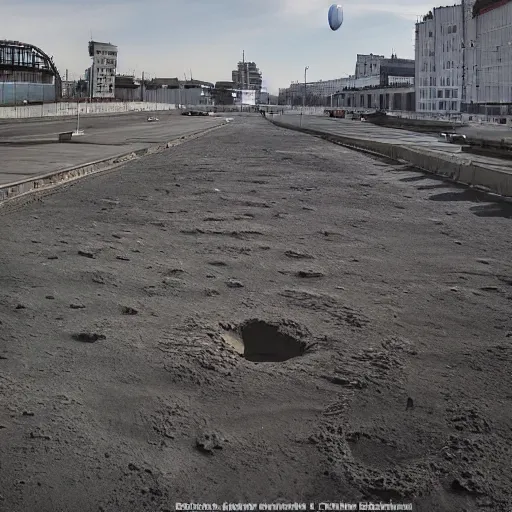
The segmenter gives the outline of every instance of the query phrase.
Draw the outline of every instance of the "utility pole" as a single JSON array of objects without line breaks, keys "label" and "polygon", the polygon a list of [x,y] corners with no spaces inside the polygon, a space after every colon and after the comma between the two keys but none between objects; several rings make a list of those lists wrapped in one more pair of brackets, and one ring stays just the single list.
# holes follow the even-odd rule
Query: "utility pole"
[{"label": "utility pole", "polygon": [[304,70],[304,89],[303,102],[303,106],[301,114],[300,122],[300,126],[302,126],[302,120],[305,110],[306,99],[307,85],[307,71],[309,68],[309,66],[306,66]]},{"label": "utility pole", "polygon": [[242,64],[242,69],[240,73],[240,108],[240,112],[244,111],[243,110],[243,92],[245,84],[245,76],[246,72],[245,65],[245,52],[243,49]]},{"label": "utility pole", "polygon": [[141,82],[141,102],[144,102],[144,87],[145,81],[144,83],[145,78],[144,75],[144,71],[142,71]]}]

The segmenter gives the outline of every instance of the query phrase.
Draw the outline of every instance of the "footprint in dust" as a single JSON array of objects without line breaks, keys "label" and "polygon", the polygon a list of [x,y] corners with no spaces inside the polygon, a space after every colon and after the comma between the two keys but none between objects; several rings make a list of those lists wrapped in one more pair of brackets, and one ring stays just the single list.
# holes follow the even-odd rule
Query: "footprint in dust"
[{"label": "footprint in dust", "polygon": [[293,259],[314,259],[314,257],[306,253],[300,251],[292,250],[288,250],[284,252],[286,256]]}]

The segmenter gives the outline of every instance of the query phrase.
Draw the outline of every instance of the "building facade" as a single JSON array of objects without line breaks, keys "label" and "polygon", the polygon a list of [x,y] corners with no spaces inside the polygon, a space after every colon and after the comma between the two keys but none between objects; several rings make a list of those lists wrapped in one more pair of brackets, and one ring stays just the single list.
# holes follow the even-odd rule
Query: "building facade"
[{"label": "building facade", "polygon": [[464,29],[464,51],[463,58],[465,73],[465,84],[463,95],[462,111],[470,114],[499,115],[512,115],[512,2],[508,0],[466,0],[463,4],[465,18]]},{"label": "building facade", "polygon": [[415,105],[415,91],[414,86],[409,86],[406,84],[393,87],[376,87],[364,89],[350,89],[334,96],[333,107],[351,109],[363,111],[374,110],[397,111],[414,111]]},{"label": "building facade", "polygon": [[491,115],[512,115],[512,0],[462,0],[459,5],[435,8],[424,17],[422,21],[416,24],[415,40],[416,70],[415,76],[416,94],[416,106],[418,111],[441,114],[465,113]]},{"label": "building facade", "polygon": [[88,46],[89,50],[89,55],[92,59],[92,65],[86,73],[89,86],[89,90],[90,98],[115,98],[115,81],[117,65],[118,51],[118,47],[109,43],[90,41]]},{"label": "building facade", "polygon": [[377,55],[371,54],[367,55],[363,54],[358,54],[356,59],[355,78],[357,79],[365,77],[376,76],[380,75],[380,67],[381,61],[385,59],[385,56],[381,55]]},{"label": "building facade", "polygon": [[464,69],[462,60],[463,46],[463,22],[464,18],[462,5],[437,8],[423,18],[421,22],[416,24],[415,37],[415,44],[416,68],[415,72],[416,100],[416,110],[420,112],[443,113],[455,113],[460,111]]}]

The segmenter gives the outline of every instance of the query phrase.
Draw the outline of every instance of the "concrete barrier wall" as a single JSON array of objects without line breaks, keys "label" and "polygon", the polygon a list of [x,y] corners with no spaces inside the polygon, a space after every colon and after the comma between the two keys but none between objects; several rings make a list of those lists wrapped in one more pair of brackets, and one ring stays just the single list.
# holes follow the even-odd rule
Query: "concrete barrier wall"
[{"label": "concrete barrier wall", "polygon": [[78,105],[80,109],[80,114],[94,114],[121,113],[135,111],[154,111],[173,110],[177,106],[173,104],[150,102],[121,102],[99,103],[90,103],[60,102],[58,103],[48,103],[40,105],[13,106],[7,107],[0,107],[0,119],[15,119],[36,118],[49,117],[70,116],[77,115]]},{"label": "concrete barrier wall", "polygon": [[493,193],[507,197],[512,197],[512,173],[492,168],[475,165],[471,160],[463,161],[456,155],[436,153],[432,151],[370,140],[362,140],[346,136],[336,135],[284,123],[269,119],[274,125],[312,135],[358,150],[362,150],[372,154],[388,157],[393,160],[404,161],[421,170],[434,174],[439,175],[456,182],[485,189]]}]

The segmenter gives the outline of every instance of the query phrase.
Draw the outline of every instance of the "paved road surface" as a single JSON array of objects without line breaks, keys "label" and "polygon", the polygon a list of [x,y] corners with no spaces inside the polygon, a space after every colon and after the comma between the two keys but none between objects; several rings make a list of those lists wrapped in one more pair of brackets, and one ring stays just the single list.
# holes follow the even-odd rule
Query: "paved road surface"
[{"label": "paved road surface", "polygon": [[[7,120],[0,121],[0,141],[8,140],[14,137],[20,137],[35,136],[44,137],[50,135],[54,135],[66,131],[72,131],[76,129],[76,118],[72,119],[64,119],[55,118],[51,120],[45,119],[38,121],[31,119],[27,122],[16,121],[11,123]],[[161,119],[166,119],[170,117],[179,116],[178,111],[167,111],[158,113],[144,112],[136,112],[106,115],[86,115],[80,117],[80,127],[88,130],[109,129],[117,129],[128,124],[132,125],[146,123],[149,116],[155,115]]]},{"label": "paved road surface", "polygon": [[[417,512],[512,509],[511,487],[512,283],[510,210],[483,197],[395,164],[377,160],[299,133],[276,128],[262,119],[241,118],[226,127],[164,153],[132,163],[114,173],[87,178],[24,205],[3,206],[0,222],[0,508],[9,512],[173,510],[175,501],[237,502],[389,500],[414,503]],[[239,356],[244,347],[236,329],[240,326],[248,359]],[[254,362],[259,359],[282,359],[296,354],[285,362]]]},{"label": "paved road surface", "polygon": [[130,114],[120,116],[89,118],[85,119],[81,125],[85,135],[74,138],[71,143],[56,143],[59,133],[76,129],[76,122],[63,121],[20,124],[0,125],[0,149],[2,161],[0,168],[0,185],[22,180],[30,177],[47,173],[146,148],[154,144],[164,143],[184,135],[188,135],[204,128],[218,125],[224,122],[223,119],[210,117],[188,117],[164,112],[157,114],[160,121],[152,123],[147,121],[148,113]]}]

